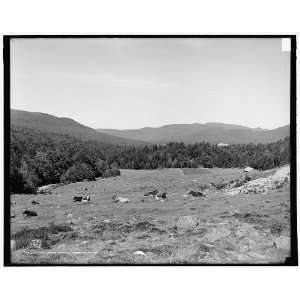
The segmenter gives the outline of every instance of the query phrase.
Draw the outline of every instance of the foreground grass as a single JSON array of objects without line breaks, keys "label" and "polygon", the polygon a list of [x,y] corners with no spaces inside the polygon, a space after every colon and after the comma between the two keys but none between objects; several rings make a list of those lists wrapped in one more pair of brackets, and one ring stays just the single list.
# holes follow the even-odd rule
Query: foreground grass
[{"label": "foreground grass", "polygon": [[[152,264],[243,263],[282,263],[289,254],[289,207],[290,195],[288,186],[265,194],[228,196],[218,192],[209,192],[206,198],[194,198],[186,194],[190,189],[196,190],[202,185],[218,179],[223,176],[228,180],[236,177],[241,170],[215,170],[209,170],[209,173],[184,175],[182,170],[167,170],[141,171],[125,170],[120,177],[103,179],[95,182],[77,183],[59,187],[50,195],[14,195],[16,218],[12,220],[12,238],[21,240],[17,250],[12,252],[12,260],[17,263],[52,264],[70,263],[123,264]],[[176,226],[178,218],[186,215],[196,215],[199,219],[199,224],[196,228],[183,230]],[[168,191],[168,199],[162,203],[150,197],[143,197],[144,192],[155,188]],[[42,203],[34,208],[38,211],[38,217],[24,219],[21,215],[22,210],[30,208],[32,199]],[[73,203],[71,198],[88,192],[91,197],[91,204]],[[34,251],[27,251],[31,239],[41,239],[46,241],[42,248]],[[131,201],[126,204],[112,203],[112,194],[128,197]]]}]

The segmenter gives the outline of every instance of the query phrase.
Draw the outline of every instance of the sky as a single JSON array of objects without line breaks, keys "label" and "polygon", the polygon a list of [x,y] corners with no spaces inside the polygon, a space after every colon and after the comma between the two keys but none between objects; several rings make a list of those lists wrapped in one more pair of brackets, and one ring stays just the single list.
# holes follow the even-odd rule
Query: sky
[{"label": "sky", "polygon": [[145,38],[51,39],[12,39],[11,44],[11,108],[29,111],[46,113],[61,117],[68,117],[93,128],[103,128],[126,129],[148,127],[156,127],[168,124],[181,124],[219,122],[271,129],[289,124],[290,74],[290,52],[282,50],[281,39],[276,38],[268,39],[249,38],[245,39],[213,38],[208,39],[198,38]]}]

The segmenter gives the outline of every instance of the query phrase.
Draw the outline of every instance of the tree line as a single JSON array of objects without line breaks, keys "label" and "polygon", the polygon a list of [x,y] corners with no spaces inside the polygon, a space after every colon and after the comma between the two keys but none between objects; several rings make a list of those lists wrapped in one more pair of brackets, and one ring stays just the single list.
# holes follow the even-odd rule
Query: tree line
[{"label": "tree line", "polygon": [[10,192],[15,193],[34,193],[39,186],[56,183],[67,183],[81,181],[85,179],[90,180],[100,177],[120,176],[120,169],[146,169],[169,168],[192,168],[202,166],[208,168],[216,167],[227,168],[250,166],[256,169],[265,170],[289,163],[290,159],[290,141],[288,137],[275,143],[261,144],[243,144],[221,147],[206,142],[187,144],[174,142],[163,145],[137,146],[121,146],[101,143],[97,141],[84,141],[67,135],[48,133],[22,127],[14,126],[11,129],[10,156]]}]

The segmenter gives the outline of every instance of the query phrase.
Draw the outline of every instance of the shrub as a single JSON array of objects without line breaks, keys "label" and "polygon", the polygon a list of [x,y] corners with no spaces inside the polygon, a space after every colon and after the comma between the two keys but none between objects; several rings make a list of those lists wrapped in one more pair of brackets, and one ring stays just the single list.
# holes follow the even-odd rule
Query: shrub
[{"label": "shrub", "polygon": [[111,177],[120,176],[121,174],[120,170],[116,168],[112,168],[114,169],[108,169],[104,172],[103,177]]},{"label": "shrub", "polygon": [[97,159],[95,163],[96,176],[100,176],[101,177],[104,173],[105,171],[108,167],[107,162],[103,160],[99,159]]},{"label": "shrub", "polygon": [[61,177],[61,182],[68,183],[76,182],[86,180],[84,179],[91,180],[95,180],[95,171],[88,165],[84,163],[77,163],[69,168]]},{"label": "shrub", "polygon": [[25,228],[19,231],[14,234],[13,233],[11,239],[15,240],[16,245],[16,249],[25,248],[29,246],[31,241],[34,239],[40,239],[42,242],[42,248],[49,248],[49,234],[57,234],[61,232],[65,232],[72,231],[72,227],[66,224],[54,225],[56,224],[50,223],[47,228],[46,226],[33,229]]},{"label": "shrub", "polygon": [[13,169],[15,170],[11,170],[10,175],[10,192],[18,193],[22,193],[24,190],[24,182],[25,184],[23,177],[19,172],[17,169]]},{"label": "shrub", "polygon": [[282,224],[279,223],[275,223],[271,225],[270,231],[273,235],[274,234],[280,235],[283,230],[284,229]]},{"label": "shrub", "polygon": [[41,181],[36,174],[30,173],[25,179],[24,188],[23,186],[24,192],[25,193],[31,193],[35,194],[36,193],[38,188],[40,185]]}]

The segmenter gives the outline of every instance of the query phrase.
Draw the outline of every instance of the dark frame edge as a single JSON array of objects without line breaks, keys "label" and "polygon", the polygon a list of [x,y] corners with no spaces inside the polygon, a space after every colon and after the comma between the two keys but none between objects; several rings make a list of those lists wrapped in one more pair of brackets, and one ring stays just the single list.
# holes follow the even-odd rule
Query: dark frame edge
[{"label": "dark frame edge", "polygon": [[4,82],[4,114],[3,118],[4,122],[4,246],[4,266],[11,266],[10,237],[10,203],[8,200],[10,199],[9,188],[9,179],[10,157],[10,36],[3,36],[3,61],[4,69],[3,67],[4,74],[3,78]]},{"label": "dark frame edge", "polygon": [[291,44],[290,67],[290,135],[291,157],[291,167],[290,171],[292,180],[291,181],[291,195],[290,210],[291,218],[290,222],[291,232],[291,256],[286,258],[285,264],[289,266],[298,266],[298,251],[297,228],[297,155],[297,145],[296,126],[297,122],[296,117],[296,104],[297,100],[296,91],[296,76],[297,78],[296,69],[296,62],[297,58],[296,51],[297,50],[296,35],[291,35]]},{"label": "dark frame edge", "polygon": [[49,265],[21,264],[15,264],[11,262],[10,235],[11,231],[10,226],[10,205],[9,178],[10,156],[10,40],[14,38],[22,39],[31,38],[67,38],[71,39],[78,38],[167,38],[291,38],[290,73],[290,128],[291,160],[291,252],[291,256],[286,258],[285,263],[265,264],[197,264],[194,266],[298,266],[298,252],[297,229],[297,189],[296,185],[297,173],[296,144],[296,52],[297,47],[296,42],[296,35],[291,34],[257,35],[176,35],[157,35],[153,34],[145,35],[124,34],[96,35],[69,35],[3,35],[3,54],[4,74],[3,78],[4,82],[4,171],[4,256],[4,266],[18,267],[29,266],[49,266],[127,266],[173,266],[168,264],[154,264],[132,265],[112,264],[108,265],[104,264],[53,264]]}]

